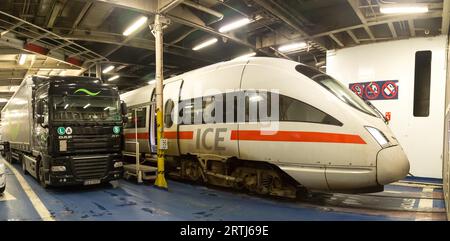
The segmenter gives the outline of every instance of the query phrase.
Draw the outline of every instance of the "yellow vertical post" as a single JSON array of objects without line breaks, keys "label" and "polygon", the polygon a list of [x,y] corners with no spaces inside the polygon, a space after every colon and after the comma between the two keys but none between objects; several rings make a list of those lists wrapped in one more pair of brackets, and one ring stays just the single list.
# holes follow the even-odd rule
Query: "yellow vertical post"
[{"label": "yellow vertical post", "polygon": [[162,139],[164,138],[163,121],[163,40],[161,15],[159,13],[155,15],[154,28],[155,43],[156,67],[156,72],[155,76],[156,84],[156,97],[157,131],[157,176],[155,182],[155,186],[162,188],[167,189],[168,187],[165,177],[164,161],[165,161],[164,157],[165,151],[161,145]]}]

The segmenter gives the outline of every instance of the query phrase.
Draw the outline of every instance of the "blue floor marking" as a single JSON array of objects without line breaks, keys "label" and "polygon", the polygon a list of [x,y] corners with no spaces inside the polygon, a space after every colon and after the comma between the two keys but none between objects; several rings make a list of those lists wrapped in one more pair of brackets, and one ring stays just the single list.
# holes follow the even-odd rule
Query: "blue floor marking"
[{"label": "blue floor marking", "polygon": [[42,220],[38,214],[29,200],[26,194],[23,190],[18,181],[12,172],[7,168],[6,179],[7,177],[6,191],[16,198],[14,199],[16,200],[0,201],[0,221],[13,220],[24,220],[37,221]]},{"label": "blue floor marking", "polygon": [[[52,214],[56,220],[97,220],[101,221],[114,220],[251,220],[414,220],[413,213],[411,217],[407,216],[400,218],[388,216],[389,212],[381,214],[368,214],[357,212],[335,211],[336,208],[324,206],[312,206],[305,203],[258,197],[242,193],[196,185],[169,180],[169,190],[167,191],[155,188],[147,184],[137,184],[121,180],[119,188],[114,188],[110,185],[87,187],[72,187],[52,188],[44,190],[32,176],[25,176],[25,178]],[[15,218],[21,218],[29,220],[35,220],[39,218],[18,183],[14,183],[14,179],[12,174],[8,180],[8,190],[21,201],[14,208],[6,206],[6,212],[0,211],[0,220]],[[399,186],[387,186],[385,190],[391,190],[421,192],[423,188],[418,188]],[[15,164],[16,168],[20,170],[20,165]],[[0,206],[0,210],[5,210],[5,207]],[[435,205],[442,205],[437,201]]]},{"label": "blue floor marking", "polygon": [[414,176],[416,177],[410,176],[408,176],[403,180],[408,181],[417,182],[421,182],[437,184],[442,184],[443,182],[443,180],[439,178],[420,177]]}]

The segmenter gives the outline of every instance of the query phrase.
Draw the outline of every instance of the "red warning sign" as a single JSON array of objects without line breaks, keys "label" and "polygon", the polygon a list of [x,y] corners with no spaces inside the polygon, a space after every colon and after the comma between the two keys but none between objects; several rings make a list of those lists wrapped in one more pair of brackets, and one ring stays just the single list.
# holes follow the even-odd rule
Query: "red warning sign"
[{"label": "red warning sign", "polygon": [[356,85],[355,83],[352,87],[351,85],[351,90],[356,94],[361,97],[363,97],[364,88],[363,87],[361,84],[356,83]]},{"label": "red warning sign", "polygon": [[399,86],[398,85],[398,80],[385,80],[383,81],[375,81],[367,82],[353,83],[349,84],[349,88],[357,95],[366,100],[387,100],[398,99]]},{"label": "red warning sign", "polygon": [[382,95],[387,99],[391,99],[397,96],[398,87],[397,84],[391,81],[387,81],[389,82],[384,83],[382,87]]},{"label": "red warning sign", "polygon": [[377,99],[380,93],[380,87],[377,83],[373,82],[372,82],[368,84],[365,89],[365,97],[368,99],[372,100]]}]

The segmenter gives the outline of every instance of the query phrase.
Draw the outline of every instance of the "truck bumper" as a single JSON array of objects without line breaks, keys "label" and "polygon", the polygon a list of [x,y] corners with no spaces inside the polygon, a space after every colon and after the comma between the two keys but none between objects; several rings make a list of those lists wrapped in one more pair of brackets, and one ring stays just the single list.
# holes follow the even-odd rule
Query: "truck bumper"
[{"label": "truck bumper", "polygon": [[106,154],[102,155],[95,155],[65,156],[52,158],[49,163],[47,175],[48,184],[53,186],[74,185],[89,185],[109,182],[110,181],[121,179],[123,175],[122,156],[119,154]]},{"label": "truck bumper", "polygon": [[[94,182],[91,181],[96,180],[98,180],[100,184],[101,183],[106,183],[110,181],[121,179],[123,176],[123,171],[121,170],[119,171],[113,171],[109,172],[109,174],[102,178],[98,179],[84,179],[78,178],[73,175],[62,175],[52,174],[52,173],[49,175],[50,185],[55,186],[77,185],[85,185],[98,184]],[[89,183],[90,181],[90,184],[86,184]]]}]

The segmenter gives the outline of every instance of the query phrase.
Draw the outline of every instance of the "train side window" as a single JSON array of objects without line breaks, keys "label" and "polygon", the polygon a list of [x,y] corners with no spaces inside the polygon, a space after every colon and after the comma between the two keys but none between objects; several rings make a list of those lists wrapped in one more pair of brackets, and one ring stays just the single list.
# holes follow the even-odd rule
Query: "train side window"
[{"label": "train side window", "polygon": [[193,118],[194,112],[193,99],[187,99],[189,100],[184,100],[180,101],[179,106],[179,118],[181,118],[181,124],[186,125],[193,124]]},{"label": "train side window", "polygon": [[280,121],[305,122],[325,124],[341,126],[343,124],[331,116],[316,108],[310,105],[300,101],[284,95],[279,95],[280,101]]},{"label": "train side window", "polygon": [[126,123],[125,128],[134,128],[134,110],[130,108],[129,107],[127,113],[126,117],[128,120]]},{"label": "train side window", "polygon": [[265,91],[261,92],[261,91],[250,91],[246,93],[245,102],[245,118],[246,122],[259,122],[268,121],[272,120],[270,114],[271,116],[271,98],[274,93],[270,93]]},{"label": "train side window", "polygon": [[170,128],[173,124],[172,114],[173,112],[174,106],[174,102],[170,99],[168,99],[165,104],[164,111],[164,125],[166,128]]},{"label": "train side window", "polygon": [[431,71],[432,51],[417,51],[415,54],[415,65],[414,88],[414,92],[413,115],[416,117],[425,117],[429,116],[430,96],[430,83]]},{"label": "train side window", "polygon": [[202,122],[203,124],[210,123],[208,124],[215,123],[216,123],[215,118],[215,96],[206,96],[208,97],[203,97],[202,106],[202,113],[203,118]]},{"label": "train side window", "polygon": [[[137,110],[137,128],[145,128],[146,124],[146,113],[147,111],[145,107],[144,107]],[[135,113],[135,109],[129,109],[127,115],[128,121],[125,128],[135,128],[135,119],[136,121]]]}]

